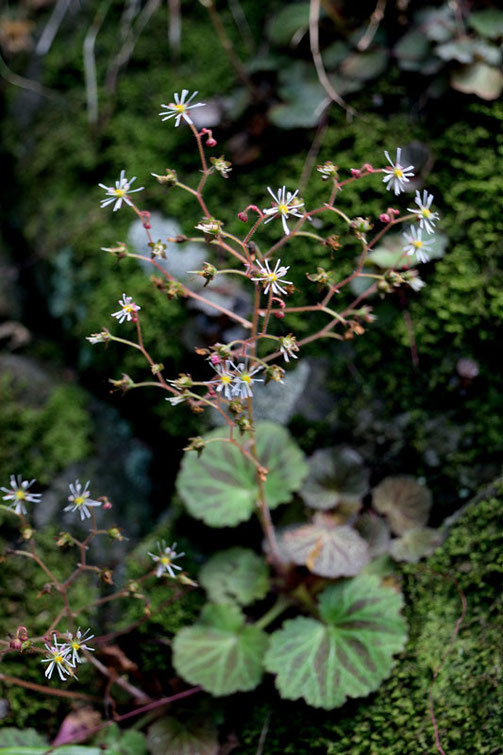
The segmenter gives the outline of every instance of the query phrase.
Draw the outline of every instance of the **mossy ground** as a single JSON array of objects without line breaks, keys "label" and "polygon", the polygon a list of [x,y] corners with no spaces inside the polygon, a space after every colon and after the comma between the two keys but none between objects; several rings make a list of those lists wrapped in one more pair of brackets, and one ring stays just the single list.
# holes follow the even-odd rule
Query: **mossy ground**
[{"label": "mossy ground", "polygon": [[[502,658],[501,651],[502,609],[500,588],[503,570],[503,547],[501,528],[503,489],[500,483],[481,503],[470,506],[452,529],[445,543],[427,562],[402,568],[401,579],[406,599],[406,613],[409,624],[409,640],[390,677],[375,694],[365,700],[355,701],[329,713],[313,710],[304,705],[272,700],[272,689],[263,703],[258,705],[249,700],[239,734],[243,753],[255,753],[264,722],[269,722],[263,751],[271,755],[282,753],[323,755],[417,755],[435,752],[433,728],[429,712],[429,693],[434,673],[445,657],[445,662],[433,687],[434,710],[444,751],[455,755],[463,753],[495,755],[501,751],[503,698],[500,682]],[[462,612],[462,605],[454,581],[467,599],[467,612],[458,636],[449,650],[449,642],[456,623]]]}]

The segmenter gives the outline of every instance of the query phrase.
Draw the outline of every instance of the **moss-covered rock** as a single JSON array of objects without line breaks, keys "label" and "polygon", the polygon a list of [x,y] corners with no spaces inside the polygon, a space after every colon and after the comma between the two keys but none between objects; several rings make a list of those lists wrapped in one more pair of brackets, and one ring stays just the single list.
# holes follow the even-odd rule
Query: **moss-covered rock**
[{"label": "moss-covered rock", "polygon": [[[503,538],[501,530],[501,508],[503,500],[503,485],[499,482],[480,502],[471,504],[452,528],[446,541],[427,562],[403,567],[401,577],[407,603],[406,611],[409,624],[409,641],[391,676],[374,695],[365,700],[355,701],[329,713],[309,709],[304,705],[279,702],[268,694],[266,703],[247,708],[248,720],[243,722],[240,737],[244,753],[255,753],[264,721],[269,720],[264,752],[270,753],[370,755],[412,755],[435,752],[433,727],[429,711],[429,695],[435,670],[445,661],[433,687],[434,712],[444,750],[450,753],[481,753],[492,755],[500,752],[503,721],[503,697],[500,682],[502,658],[501,645],[502,622],[500,589],[503,571]],[[449,642],[456,624],[462,613],[462,606],[456,583],[467,600],[467,612],[457,637],[450,648]]]}]

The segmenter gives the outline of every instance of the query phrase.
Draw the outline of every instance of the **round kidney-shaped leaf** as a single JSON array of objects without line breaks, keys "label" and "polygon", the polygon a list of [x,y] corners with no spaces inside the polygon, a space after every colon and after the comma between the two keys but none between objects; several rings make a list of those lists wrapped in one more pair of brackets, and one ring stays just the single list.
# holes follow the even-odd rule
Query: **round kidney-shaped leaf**
[{"label": "round kidney-shaped leaf", "polygon": [[293,527],[284,531],[280,539],[280,550],[284,557],[298,565],[306,565],[310,571],[317,575],[331,578],[356,575],[369,562],[369,554],[367,543],[352,527],[345,525],[337,526],[330,515],[322,514],[316,514],[313,523]]},{"label": "round kidney-shaped leaf", "polygon": [[309,475],[301,492],[308,506],[318,509],[326,510],[337,506],[342,503],[351,504],[359,504],[368,489],[368,472],[364,467],[362,457],[352,449],[345,447],[338,449],[323,449],[316,451],[309,460]]},{"label": "round kidney-shaped leaf", "polygon": [[416,563],[422,558],[431,555],[441,542],[442,538],[440,532],[436,529],[424,527],[419,527],[407,531],[402,537],[394,539],[391,544],[390,551],[391,556],[397,561],[403,561],[411,563]]},{"label": "round kidney-shaped leaf", "polygon": [[432,504],[431,492],[428,488],[419,484],[414,478],[404,475],[386,477],[373,491],[373,506],[380,513],[385,515],[393,532],[400,535],[411,529],[419,527],[426,523]]},{"label": "round kidney-shaped leaf", "polygon": [[175,637],[173,644],[173,664],[178,674],[191,684],[199,685],[205,690],[216,696],[228,695],[238,691],[246,691],[254,689],[260,682],[263,672],[263,658],[268,642],[268,636],[258,628],[246,625],[244,617],[239,608],[234,604],[220,605],[207,604],[203,609],[199,622],[191,626],[182,628]]},{"label": "round kidney-shaped leaf", "polygon": [[176,755],[217,755],[219,747],[216,729],[212,722],[204,719],[192,719],[186,722],[182,722],[172,717],[165,717],[151,725],[148,730],[147,741],[150,755],[165,755],[169,753]]},{"label": "round kidney-shaped leaf", "polygon": [[281,629],[273,634],[265,659],[266,670],[277,674],[276,684],[282,697],[288,699],[304,698],[307,703],[315,707],[330,709],[342,705],[347,698],[364,696],[375,690],[391,671],[393,654],[403,649],[406,638],[406,623],[400,612],[402,597],[393,590],[382,586],[376,576],[361,575],[353,579],[328,587],[320,596],[320,614],[324,623],[312,618],[301,617],[286,621]]},{"label": "round kidney-shaped leaf", "polygon": [[[200,457],[190,451],[185,454],[177,481],[178,490],[192,516],[213,527],[234,526],[249,519],[255,508],[259,493],[255,465],[236,447],[227,441],[226,428],[218,428],[204,436],[205,441],[222,438],[224,442],[213,442],[206,447]],[[293,492],[300,488],[307,474],[307,468],[303,454],[283,427],[270,422],[261,422],[256,424],[256,442],[259,461],[269,472],[264,487],[269,509],[289,500]],[[242,438],[239,442],[249,450],[249,440]]]},{"label": "round kidney-shaped leaf", "polygon": [[226,603],[235,601],[242,605],[247,605],[265,596],[269,587],[269,570],[263,558],[247,548],[235,547],[228,550],[219,552],[210,558],[200,571],[199,580],[206,591],[211,602]]}]

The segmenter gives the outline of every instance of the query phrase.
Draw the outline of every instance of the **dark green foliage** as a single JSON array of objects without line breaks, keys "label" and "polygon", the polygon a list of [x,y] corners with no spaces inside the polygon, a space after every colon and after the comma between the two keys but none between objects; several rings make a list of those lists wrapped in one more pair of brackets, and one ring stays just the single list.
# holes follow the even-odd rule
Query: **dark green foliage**
[{"label": "dark green foliage", "polygon": [[[74,385],[58,385],[51,390],[46,401],[33,407],[34,388],[21,382],[14,383],[6,374],[0,379],[0,390],[2,397],[0,404],[0,474],[1,484],[6,485],[10,474],[23,474],[24,479],[36,478],[40,484],[47,485],[70,463],[80,461],[89,454],[91,447],[90,439],[92,428],[92,422],[87,411],[87,395],[82,389]],[[35,404],[41,400],[36,395]]]},{"label": "dark green foliage", "polygon": [[500,682],[502,621],[500,588],[503,570],[503,537],[501,531],[501,510],[503,491],[501,485],[494,488],[486,500],[470,506],[451,531],[447,540],[426,564],[407,566],[401,569],[401,580],[405,591],[410,637],[402,658],[398,662],[392,674],[375,695],[365,700],[347,705],[338,711],[323,715],[304,706],[275,702],[256,705],[242,731],[243,753],[255,753],[264,720],[270,710],[270,719],[265,748],[267,754],[326,755],[415,755],[434,751],[433,729],[428,710],[428,695],[433,673],[443,659],[455,624],[461,613],[461,602],[453,582],[455,578],[467,599],[468,608],[466,618],[434,687],[435,714],[445,752],[495,755],[500,751],[503,701]]}]

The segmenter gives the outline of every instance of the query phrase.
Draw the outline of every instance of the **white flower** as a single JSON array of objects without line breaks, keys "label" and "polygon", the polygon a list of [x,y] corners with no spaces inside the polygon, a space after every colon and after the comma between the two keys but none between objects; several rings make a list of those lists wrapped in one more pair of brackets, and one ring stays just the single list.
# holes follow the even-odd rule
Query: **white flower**
[{"label": "white flower", "polygon": [[219,379],[219,383],[216,388],[216,392],[222,392],[227,400],[231,400],[232,398],[231,388],[232,388],[233,377],[229,370],[230,363],[227,360],[224,365],[220,364],[212,365],[217,373]]},{"label": "white flower", "polygon": [[69,648],[72,654],[72,664],[83,662],[77,652],[81,649],[94,652],[94,648],[88,646],[84,644],[94,638],[95,635],[89,634],[92,630],[88,629],[82,634],[80,627],[79,627],[75,635],[68,633],[69,639]]},{"label": "white flower", "polygon": [[176,578],[176,573],[172,570],[181,570],[181,567],[173,563],[174,560],[185,555],[185,553],[176,553],[176,549],[177,543],[175,542],[171,547],[167,546],[164,540],[157,543],[159,555],[150,552],[148,553],[157,565],[155,575],[160,578],[165,572],[172,578]]},{"label": "white flower", "polygon": [[76,666],[68,656],[71,652],[70,646],[65,643],[58,644],[56,635],[53,634],[53,645],[45,644],[45,647],[50,656],[40,662],[49,664],[45,671],[46,678],[50,679],[55,668],[57,668],[61,680],[65,682],[66,676],[74,676],[72,670]]},{"label": "white flower", "polygon": [[427,251],[429,251],[429,247],[433,244],[433,240],[425,241],[422,240],[422,229],[418,229],[411,225],[408,230],[402,234],[406,242],[404,249],[408,256],[415,254],[419,262],[425,263],[429,261]]},{"label": "white flower", "polygon": [[386,174],[382,181],[387,183],[387,190],[393,189],[395,194],[398,195],[405,190],[405,183],[409,182],[409,177],[414,176],[414,166],[411,165],[405,168],[400,164],[401,154],[401,148],[397,148],[396,159],[396,164],[391,160],[388,152],[386,150],[384,153],[391,167],[385,167],[384,171]]},{"label": "white flower", "polygon": [[165,400],[167,400],[173,406],[183,403],[187,400],[188,396],[188,395],[184,393],[180,393],[175,396],[166,398]]},{"label": "white flower", "polygon": [[279,339],[280,343],[280,352],[283,356],[286,362],[291,358],[297,359],[298,358],[294,352],[298,352],[299,348],[297,344],[295,336],[294,337],[292,333],[286,336]]},{"label": "white flower", "polygon": [[262,210],[264,214],[270,216],[265,222],[265,224],[276,217],[281,217],[283,228],[285,235],[289,235],[290,231],[286,221],[289,215],[301,218],[304,214],[299,211],[300,207],[304,207],[304,202],[297,199],[298,189],[293,193],[287,191],[284,185],[281,189],[279,187],[277,197],[269,186],[268,190],[273,199],[273,207]]},{"label": "white flower", "polygon": [[183,89],[180,97],[178,93],[174,93],[175,103],[161,104],[161,107],[165,108],[166,112],[160,112],[159,115],[164,116],[161,121],[165,121],[175,117],[175,127],[179,127],[182,117],[187,123],[192,124],[192,121],[188,114],[188,110],[198,107],[204,106],[204,103],[198,103],[190,104],[193,99],[199,93],[196,91],[186,100],[189,90]]},{"label": "white flower", "polygon": [[115,182],[115,187],[108,187],[103,184],[99,184],[100,187],[106,190],[107,196],[101,200],[101,209],[114,202],[115,202],[113,209],[115,212],[121,207],[123,200],[127,205],[132,205],[132,203],[128,196],[128,194],[143,190],[143,187],[138,188],[133,190],[130,188],[136,177],[129,180],[125,177],[125,171],[121,170],[120,179]]},{"label": "white flower", "polygon": [[[290,267],[280,266],[280,260],[278,259],[273,271],[270,270],[269,260],[265,259],[265,267],[260,261],[256,261],[262,277],[251,278],[254,281],[267,283],[263,291],[266,295],[271,288],[273,294],[281,294],[286,295],[288,292],[279,285],[278,280],[286,275]],[[284,280],[280,282],[288,285],[292,285],[291,281]]]},{"label": "white flower", "polygon": [[200,223],[194,227],[199,230],[200,230],[204,233],[210,235],[218,235],[221,231],[224,222],[218,220],[214,218],[204,218]]},{"label": "white flower", "polygon": [[79,511],[80,513],[81,520],[92,517],[88,507],[98,507],[102,505],[102,503],[90,498],[90,493],[88,489],[90,482],[88,481],[83,489],[82,486],[78,479],[73,484],[69,484],[71,495],[67,497],[70,504],[63,509],[65,511]]},{"label": "white flower", "polygon": [[87,337],[86,338],[90,343],[94,345],[94,344],[103,343],[108,341],[108,332],[104,331],[103,331],[99,333],[94,333]]},{"label": "white flower", "polygon": [[426,284],[418,275],[409,280],[408,282],[411,289],[412,289],[416,292],[420,291]]},{"label": "white flower", "polygon": [[261,365],[250,371],[246,363],[241,363],[237,365],[232,364],[233,369],[238,373],[234,377],[232,389],[232,396],[238,396],[242,399],[254,397],[251,387],[254,382],[263,382],[262,378],[261,380],[252,377],[262,369]]},{"label": "white flower", "polygon": [[22,480],[21,475],[10,475],[10,488],[1,487],[0,490],[6,494],[1,498],[5,501],[10,501],[9,508],[12,508],[17,515],[26,515],[27,511],[24,502],[37,503],[41,498],[41,494],[29,493],[28,490],[35,481],[35,478],[30,481]]},{"label": "white flower", "polygon": [[419,209],[409,208],[408,209],[411,213],[416,214],[419,221],[420,228],[426,230],[428,234],[434,233],[434,227],[435,223],[439,218],[439,214],[430,210],[431,205],[434,197],[425,190],[424,189],[422,199],[419,191],[416,191],[415,202],[418,206]]},{"label": "white flower", "polygon": [[134,303],[132,297],[128,296],[124,293],[123,294],[122,300],[118,300],[119,305],[122,306],[120,310],[116,312],[111,314],[112,317],[116,317],[121,325],[125,320],[132,321],[137,311],[138,311],[142,308]]}]

